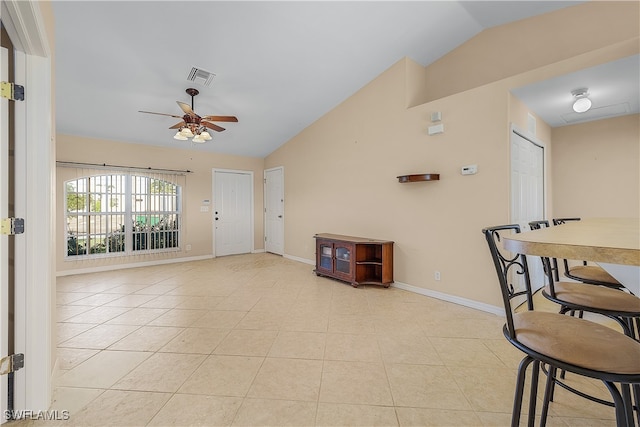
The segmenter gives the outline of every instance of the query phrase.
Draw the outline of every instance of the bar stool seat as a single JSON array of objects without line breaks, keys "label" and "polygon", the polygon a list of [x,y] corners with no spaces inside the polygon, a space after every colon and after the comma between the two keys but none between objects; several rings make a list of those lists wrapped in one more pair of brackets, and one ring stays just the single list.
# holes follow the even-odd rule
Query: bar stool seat
[{"label": "bar stool seat", "polygon": [[547,298],[562,305],[570,305],[576,308],[586,308],[598,312],[609,312],[613,314],[621,315],[628,314],[624,317],[635,317],[640,316],[640,298],[633,295],[610,288],[599,286],[591,286],[585,289],[585,284],[570,282],[554,282],[555,298],[552,295],[552,291],[550,285],[546,285],[543,289],[543,295]]},{"label": "bar stool seat", "polygon": [[596,284],[600,284],[604,286],[619,287],[623,285],[607,272],[599,266],[582,265],[580,266],[575,266],[568,269],[567,277],[586,283]]},{"label": "bar stool seat", "polygon": [[586,320],[560,314],[535,311],[528,311],[513,314],[516,340],[513,344],[524,346],[528,351],[532,350],[540,355],[542,360],[549,358],[552,363],[562,362],[577,368],[606,373],[615,373],[619,375],[631,375],[636,377],[636,381],[640,380],[640,346],[637,341],[606,326]]},{"label": "bar stool seat", "polygon": [[[582,264],[573,266],[569,265],[569,260],[563,259],[565,277],[588,284],[606,286],[617,289],[624,289],[623,285],[600,266],[588,265],[586,261],[582,261]],[[562,225],[568,222],[579,221],[582,219],[575,217],[573,218],[556,218],[552,219],[554,226]]]}]

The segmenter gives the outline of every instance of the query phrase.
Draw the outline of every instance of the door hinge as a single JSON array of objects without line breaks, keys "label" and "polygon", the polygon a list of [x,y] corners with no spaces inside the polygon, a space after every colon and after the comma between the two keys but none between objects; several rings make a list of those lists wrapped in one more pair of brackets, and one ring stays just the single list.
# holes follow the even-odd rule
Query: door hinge
[{"label": "door hinge", "polygon": [[264,184],[268,183],[267,182],[267,180],[265,177],[264,179]]},{"label": "door hinge", "polygon": [[6,82],[2,81],[4,82],[0,82],[0,94],[2,98],[4,98],[15,101],[24,101],[24,87],[10,82]]},{"label": "door hinge", "polygon": [[24,233],[24,218],[4,218],[0,220],[0,234],[5,235],[13,235],[20,234]]},{"label": "door hinge", "polygon": [[265,235],[264,239],[265,243],[267,241],[267,237]]},{"label": "door hinge", "polygon": [[24,367],[24,354],[19,353],[4,357],[0,359],[0,375],[5,375],[16,371]]}]

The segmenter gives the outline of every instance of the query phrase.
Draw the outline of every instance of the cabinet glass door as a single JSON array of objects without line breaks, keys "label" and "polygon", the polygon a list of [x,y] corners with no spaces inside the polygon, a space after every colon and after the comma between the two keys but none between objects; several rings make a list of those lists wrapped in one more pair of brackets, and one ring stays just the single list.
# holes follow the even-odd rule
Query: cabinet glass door
[{"label": "cabinet glass door", "polygon": [[332,272],[332,244],[321,244],[319,250],[320,248],[320,257],[319,268]]},{"label": "cabinet glass door", "polygon": [[336,262],[335,267],[335,271],[348,275],[352,274],[351,273],[351,247],[338,246],[337,243],[335,249]]}]

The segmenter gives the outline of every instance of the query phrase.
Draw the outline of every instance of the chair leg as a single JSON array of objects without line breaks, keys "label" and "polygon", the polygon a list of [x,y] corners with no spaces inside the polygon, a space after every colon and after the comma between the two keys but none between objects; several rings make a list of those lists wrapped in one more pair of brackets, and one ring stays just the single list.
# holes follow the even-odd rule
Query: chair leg
[{"label": "chair leg", "polygon": [[535,427],[535,417],[537,398],[537,391],[539,375],[540,367],[540,361],[535,359],[532,366],[531,385],[530,397],[529,406],[529,410],[528,427]]},{"label": "chair leg", "polygon": [[526,376],[526,369],[534,360],[532,357],[527,355],[521,361],[518,368],[516,386],[514,398],[514,402],[512,416],[511,427],[518,427],[520,420],[523,394]]},{"label": "chair leg", "polygon": [[[615,406],[616,420],[616,427],[634,427],[633,418],[629,419],[625,405],[625,400],[618,390],[615,384],[611,382],[607,381],[602,381],[608,389],[612,397]],[[624,386],[623,388],[623,394],[624,392]]]},{"label": "chair leg", "polygon": [[548,368],[547,377],[544,395],[543,406],[541,416],[540,427],[545,427],[548,413],[549,406],[553,392],[554,387],[555,383],[555,377],[557,369],[549,365]]},{"label": "chair leg", "polygon": [[631,396],[631,386],[628,384],[621,384],[622,396],[624,403],[624,410],[626,421],[628,426],[635,427],[633,409],[633,404]]},{"label": "chair leg", "polygon": [[633,387],[633,391],[635,403],[635,409],[638,426],[640,426],[640,384],[635,384],[631,387]]}]

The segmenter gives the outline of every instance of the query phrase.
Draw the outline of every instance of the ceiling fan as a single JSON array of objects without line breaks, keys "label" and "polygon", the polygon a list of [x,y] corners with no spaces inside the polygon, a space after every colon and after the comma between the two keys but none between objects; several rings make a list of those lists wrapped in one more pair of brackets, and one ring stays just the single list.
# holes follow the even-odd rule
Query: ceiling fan
[{"label": "ceiling fan", "polygon": [[181,119],[183,120],[168,129],[179,129],[173,139],[186,140],[193,137],[192,142],[201,143],[213,139],[206,128],[219,132],[224,131],[225,129],[213,123],[214,121],[221,122],[239,122],[235,116],[216,116],[212,115],[202,117],[194,112],[194,97],[199,94],[199,90],[192,88],[187,88],[186,93],[191,96],[191,106],[180,101],[176,101],[184,113],[183,116],[145,111],[138,111],[144,113],[168,116]]}]

